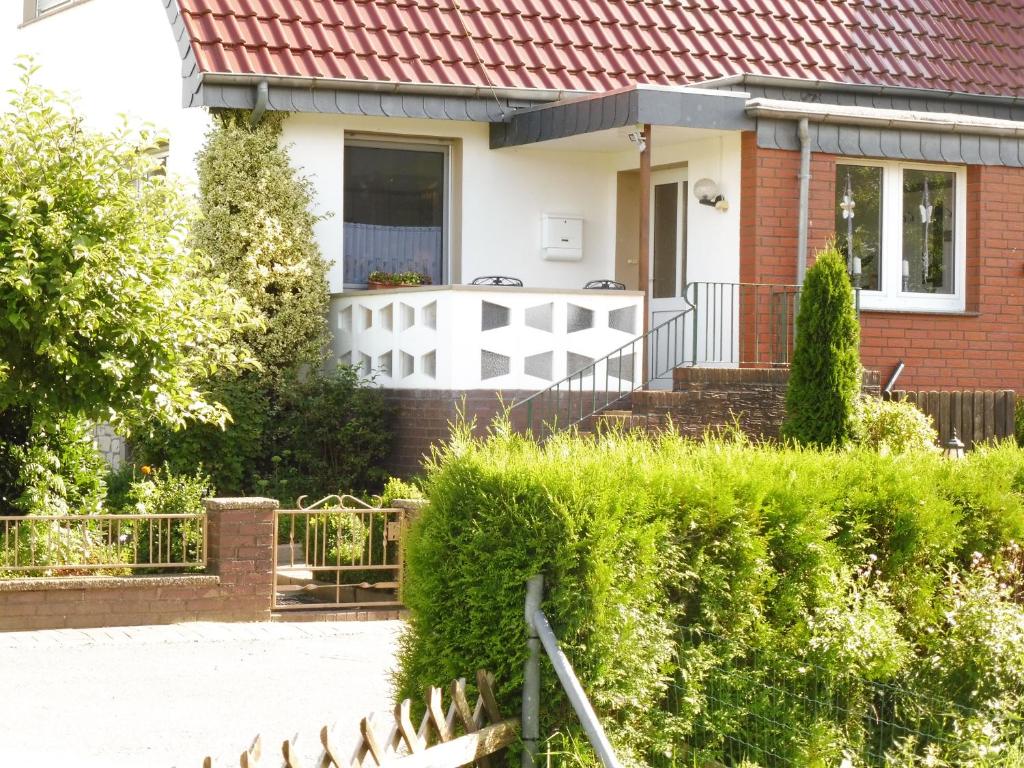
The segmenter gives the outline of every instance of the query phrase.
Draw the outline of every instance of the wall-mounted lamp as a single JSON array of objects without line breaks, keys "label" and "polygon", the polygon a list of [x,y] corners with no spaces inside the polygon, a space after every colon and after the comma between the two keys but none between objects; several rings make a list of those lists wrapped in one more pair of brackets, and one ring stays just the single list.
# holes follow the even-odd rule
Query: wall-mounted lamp
[{"label": "wall-mounted lamp", "polygon": [[642,153],[646,150],[646,141],[642,129],[637,128],[627,132],[627,138],[633,145],[637,147],[638,151]]},{"label": "wall-mounted lamp", "polygon": [[694,183],[693,192],[700,204],[713,207],[722,212],[727,211],[729,207],[716,182],[708,178],[703,178]]}]

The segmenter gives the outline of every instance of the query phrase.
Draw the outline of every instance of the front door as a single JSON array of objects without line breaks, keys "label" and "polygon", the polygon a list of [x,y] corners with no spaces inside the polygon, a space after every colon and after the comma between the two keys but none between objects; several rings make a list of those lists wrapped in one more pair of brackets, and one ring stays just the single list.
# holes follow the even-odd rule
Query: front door
[{"label": "front door", "polygon": [[[653,172],[652,176],[649,268],[650,328],[654,329],[685,310],[688,305],[685,299],[687,246],[686,227],[687,201],[687,169],[680,168]],[[656,389],[670,389],[672,384],[669,362],[678,355],[681,340],[680,329],[671,328],[652,337],[648,355],[651,369],[650,387]]]}]

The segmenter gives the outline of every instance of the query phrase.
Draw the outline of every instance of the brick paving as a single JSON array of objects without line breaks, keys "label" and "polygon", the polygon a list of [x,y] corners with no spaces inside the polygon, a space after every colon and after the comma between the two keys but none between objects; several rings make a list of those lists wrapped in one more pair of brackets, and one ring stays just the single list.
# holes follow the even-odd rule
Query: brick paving
[{"label": "brick paving", "polygon": [[7,712],[0,725],[0,765],[73,765],[77,768],[135,766],[142,768],[199,768],[205,755],[214,756],[214,766],[237,766],[240,753],[258,732],[263,738],[265,765],[276,766],[282,739],[298,737],[296,744],[303,765],[314,765],[319,728],[327,723],[342,744],[354,740],[362,715],[391,708],[391,678],[401,621],[238,624],[194,623],[177,625],[0,633],[0,694]]}]

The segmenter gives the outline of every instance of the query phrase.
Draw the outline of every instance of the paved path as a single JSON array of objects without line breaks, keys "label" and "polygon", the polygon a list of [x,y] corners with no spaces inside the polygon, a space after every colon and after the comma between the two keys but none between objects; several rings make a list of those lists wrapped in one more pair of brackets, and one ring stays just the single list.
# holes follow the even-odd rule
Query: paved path
[{"label": "paved path", "polygon": [[263,735],[264,765],[277,767],[281,741],[298,736],[297,747],[305,765],[312,765],[320,727],[327,723],[342,741],[354,739],[362,715],[391,708],[390,672],[393,667],[400,621],[376,622],[224,624],[202,623],[169,626],[0,633],[0,766],[73,765],[77,768],[136,766],[140,768],[200,768],[204,755],[214,756],[214,766],[238,766],[238,756],[258,732]]}]

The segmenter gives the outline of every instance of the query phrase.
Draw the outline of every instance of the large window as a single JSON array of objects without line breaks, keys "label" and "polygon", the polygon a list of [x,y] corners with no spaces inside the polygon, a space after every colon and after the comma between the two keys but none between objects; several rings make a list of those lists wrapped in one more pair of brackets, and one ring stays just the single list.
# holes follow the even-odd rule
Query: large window
[{"label": "large window", "polygon": [[862,276],[862,306],[866,308],[926,311],[963,311],[965,295],[965,176],[963,169],[902,163],[881,163],[869,161],[852,161],[836,164],[835,225],[838,245],[852,273],[859,270]]},{"label": "large window", "polygon": [[447,145],[374,143],[351,141],[346,144],[344,162],[344,284],[349,287],[364,286],[372,271],[402,272],[418,272],[428,276],[434,284],[444,283],[447,277],[448,149]]}]

